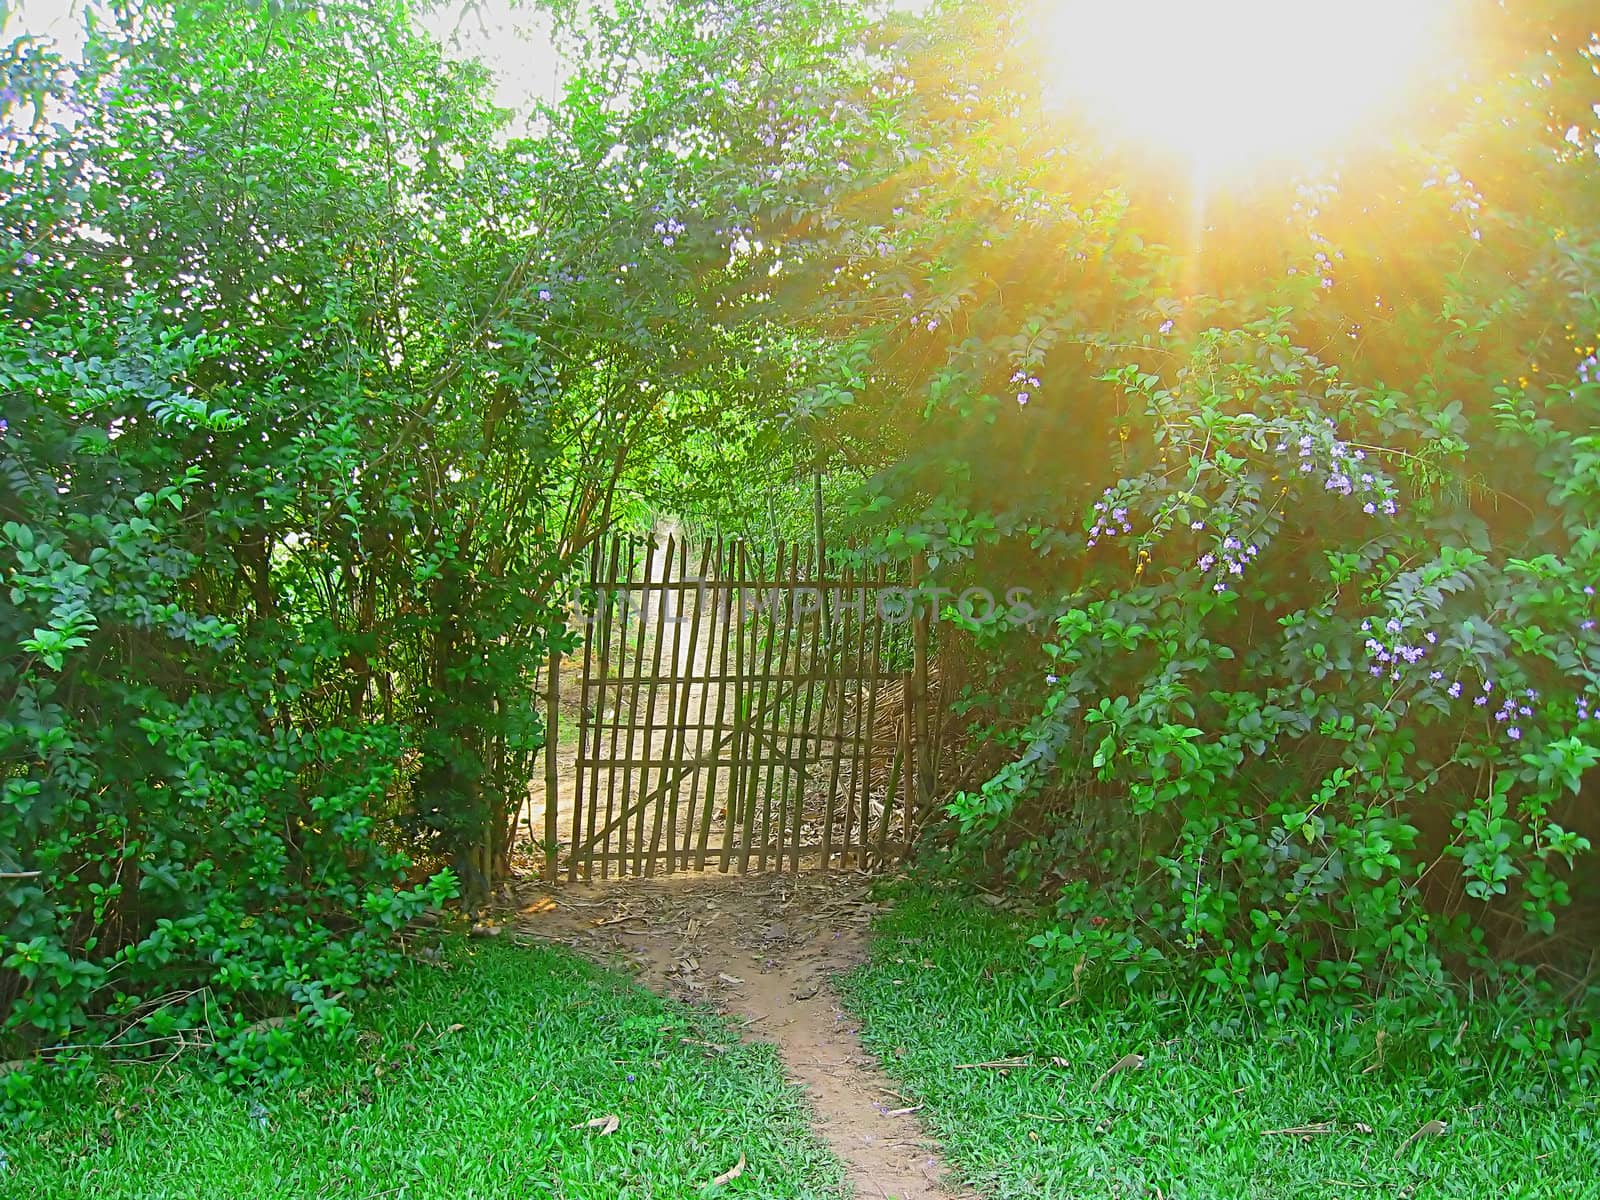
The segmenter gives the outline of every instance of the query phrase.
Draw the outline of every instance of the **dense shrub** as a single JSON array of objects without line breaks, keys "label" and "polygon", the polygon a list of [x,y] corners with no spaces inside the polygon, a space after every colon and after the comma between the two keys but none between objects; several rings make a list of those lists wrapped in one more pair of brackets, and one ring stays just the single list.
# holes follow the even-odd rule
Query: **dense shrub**
[{"label": "dense shrub", "polygon": [[[832,5],[556,6],[574,66],[564,97],[513,129],[480,66],[446,60],[403,4],[151,2],[100,11],[80,63],[69,65],[25,36],[3,48],[0,88],[0,401],[0,1027],[6,1058],[107,1039],[134,1053],[211,1043],[230,1075],[294,1068],[293,1028],[345,1029],[349,1002],[394,962],[389,933],[458,886],[475,902],[510,865],[515,828],[545,735],[537,700],[549,652],[572,645],[562,605],[573,565],[608,527],[684,491],[685,459],[749,435],[785,388],[791,345],[741,328],[762,315],[723,301],[747,278],[769,278],[770,257],[730,252],[778,157],[823,161],[831,126],[819,120],[779,148],[744,129],[748,106],[820,86],[849,24]],[[8,1071],[0,1086],[21,1097],[28,1072]]]},{"label": "dense shrub", "polygon": [[1437,1017],[1459,981],[1488,976],[1543,992],[1544,1032],[1516,1031],[1523,1048],[1593,1065],[1598,1050],[1567,1010],[1593,996],[1592,895],[1579,904],[1600,822],[1588,774],[1600,755],[1597,573],[1600,239],[1593,17],[1555,3],[1506,13],[1473,8],[1475,51],[1456,75],[1428,80],[1430,100],[1328,172],[1251,179],[1201,194],[1180,169],[1106,145],[1039,102],[1026,7],[997,20],[992,6],[950,4],[887,43],[885,78],[863,101],[900,134],[892,149],[863,151],[846,186],[813,195],[804,256],[827,284],[815,318],[843,348],[805,401],[853,461],[876,464],[856,511],[885,554],[922,554],[939,588],[1032,593],[990,615],[945,604],[944,683],[959,716],[949,845],[964,868],[986,863],[1021,887],[1064,886],[1061,925],[1039,942],[1042,977],[1068,987],[1160,968],[1194,974],[1270,1012],[1307,998]]}]

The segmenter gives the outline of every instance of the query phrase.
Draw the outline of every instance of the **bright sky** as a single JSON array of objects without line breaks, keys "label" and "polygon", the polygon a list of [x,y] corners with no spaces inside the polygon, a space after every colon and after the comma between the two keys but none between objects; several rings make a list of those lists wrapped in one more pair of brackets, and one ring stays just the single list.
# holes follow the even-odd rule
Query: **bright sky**
[{"label": "bright sky", "polygon": [[[529,5],[512,0],[448,0],[439,4],[420,22],[454,57],[479,57],[496,73],[498,104],[525,112],[535,100],[556,98],[564,76],[558,57],[550,41],[548,20]],[[7,39],[23,32],[54,38],[68,57],[75,58],[82,49],[83,11],[95,0],[0,0],[0,37]]]}]

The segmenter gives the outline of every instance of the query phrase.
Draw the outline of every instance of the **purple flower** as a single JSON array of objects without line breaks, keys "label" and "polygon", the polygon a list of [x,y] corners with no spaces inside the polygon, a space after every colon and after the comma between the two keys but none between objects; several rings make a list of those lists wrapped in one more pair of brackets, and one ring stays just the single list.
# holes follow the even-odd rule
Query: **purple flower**
[{"label": "purple flower", "polygon": [[1452,698],[1459,698],[1462,690],[1462,685],[1460,681],[1456,681],[1451,684],[1447,690],[1447,694]]},{"label": "purple flower", "polygon": [[1506,735],[1512,740],[1520,740],[1522,735],[1520,729],[1515,726],[1507,728]]}]

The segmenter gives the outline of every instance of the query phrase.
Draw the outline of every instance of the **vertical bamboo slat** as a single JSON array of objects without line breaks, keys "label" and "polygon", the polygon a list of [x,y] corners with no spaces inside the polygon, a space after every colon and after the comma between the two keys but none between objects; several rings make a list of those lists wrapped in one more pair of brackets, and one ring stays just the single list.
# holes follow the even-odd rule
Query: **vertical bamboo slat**
[{"label": "vertical bamboo slat", "polygon": [[574,797],[572,821],[572,835],[569,854],[569,881],[577,880],[583,836],[585,758],[592,722],[589,716],[594,643],[598,630],[600,557],[603,545],[597,540],[590,548],[588,577],[589,594],[584,603],[586,607],[583,635],[583,670],[579,693],[578,751],[574,774]]},{"label": "vertical bamboo slat", "polygon": [[[789,656],[795,625],[794,601],[799,585],[799,546],[789,546],[789,573],[784,576],[780,543],[780,558],[775,578],[780,582],[768,595],[777,598],[769,610],[772,615],[772,636],[777,644],[776,665],[769,664],[765,672],[771,693],[763,708],[766,715],[760,723],[766,732],[766,767],[763,794],[763,834],[760,845],[758,870],[765,870],[767,846],[772,844],[776,857],[775,868],[781,870],[784,855],[789,775],[788,763],[779,759],[788,757],[789,745],[787,739],[780,743],[780,729],[792,725],[792,688],[786,688],[785,683],[792,679]],[[777,821],[775,830],[772,823],[775,783],[777,792]],[[785,713],[785,692],[791,700],[788,720]],[[769,656],[774,647],[769,642]]]},{"label": "vertical bamboo slat", "polygon": [[[762,622],[759,616],[752,622],[758,646],[764,642],[763,664],[752,693],[760,697],[751,704],[751,736],[748,743],[751,748],[746,794],[742,802],[745,808],[744,839],[741,849],[740,871],[747,872],[751,854],[759,837],[758,871],[764,869],[767,843],[770,838],[771,802],[770,764],[766,789],[761,788],[762,727],[769,704],[774,650],[778,639],[777,619],[772,615],[775,605],[767,605],[770,596],[762,596],[759,601],[767,618],[767,634],[761,638]],[[777,545],[776,565],[772,578],[782,581],[786,557],[786,545],[781,539]],[[759,800],[763,818],[757,831],[755,820]]]},{"label": "vertical bamboo slat", "polygon": [[748,554],[746,544],[738,542],[734,551],[735,565],[729,596],[733,611],[733,725],[726,794],[722,853],[720,869],[723,873],[730,869],[736,827],[742,822],[743,774],[741,769],[746,743],[746,707],[748,700],[744,666],[748,658],[745,647],[747,632],[753,624],[744,602],[743,585],[747,576]]},{"label": "vertical bamboo slat", "polygon": [[[877,587],[868,598],[871,604],[872,649],[863,666],[863,675],[869,681],[862,752],[864,761],[863,784],[860,813],[861,859],[863,869],[871,869],[870,840],[871,778],[874,753],[877,706],[882,682],[881,663],[883,616],[878,600],[887,584],[887,569],[880,564],[876,574]],[[889,804],[886,799],[884,812],[886,821]]]},{"label": "vertical bamboo slat", "polygon": [[[853,628],[848,600],[840,613],[830,612],[831,594],[824,588],[824,611],[830,618],[821,631],[826,644],[825,655],[826,670],[820,719],[827,720],[829,699],[832,692],[832,753],[825,801],[821,846],[821,867],[825,871],[831,867],[832,839],[841,766],[844,756],[843,738],[846,702],[847,654]],[[847,567],[842,571],[840,594],[849,597],[854,573]],[[849,818],[847,804],[841,854],[849,853]]]},{"label": "vertical bamboo slat", "polygon": [[[803,694],[797,701],[799,721],[791,727],[798,739],[798,755],[794,749],[795,736],[790,737],[788,753],[800,763],[794,775],[796,798],[793,806],[790,842],[792,871],[800,871],[804,812],[810,763],[815,760],[810,748],[814,737],[819,759],[824,734],[813,730],[813,715],[820,722],[825,716],[826,685],[824,681],[824,711],[816,711],[819,668],[826,639],[828,600],[825,588],[825,564],[819,551],[813,560],[814,568],[810,581],[811,588],[817,593],[817,608],[809,614],[812,627],[809,638],[804,637],[805,623],[797,620],[797,671],[800,663],[800,648],[809,646],[805,669],[801,674]],[[826,866],[827,856],[824,849],[822,861]],[[827,835],[824,831],[823,840],[826,846]]]},{"label": "vertical bamboo slat", "polygon": [[[634,549],[631,542],[623,543],[619,538],[619,548],[615,560],[623,572],[620,576],[614,571],[612,575],[620,602],[611,617],[608,656],[615,658],[613,686],[605,693],[613,703],[607,757],[613,763],[617,760],[623,721],[627,661],[628,623],[634,611],[630,587],[633,571]],[[605,825],[591,836],[598,842],[595,848],[600,858],[602,878],[609,878],[611,859],[611,833],[617,800],[618,768],[608,765],[606,774]]]},{"label": "vertical bamboo slat", "polygon": [[711,586],[713,543],[709,537],[703,541],[698,586],[696,590],[690,663],[699,681],[699,701],[696,712],[691,714],[692,701],[685,704],[684,727],[687,734],[689,716],[694,715],[694,745],[692,756],[685,759],[695,765],[689,773],[689,794],[684,813],[684,828],[681,855],[684,869],[688,869],[695,845],[701,777],[704,772],[705,739],[709,692],[713,686],[704,677],[714,673],[715,665],[711,649],[715,645],[716,593]]},{"label": "vertical bamboo slat", "polygon": [[915,591],[912,628],[913,664],[908,709],[911,714],[912,751],[907,761],[913,781],[915,802],[904,813],[907,855],[916,829],[931,806],[933,793],[931,741],[928,705],[928,655],[933,601],[923,602],[921,586],[926,564],[919,554],[913,564],[913,584]]},{"label": "vertical bamboo slat", "polygon": [[559,831],[558,824],[559,792],[559,767],[557,755],[560,726],[560,669],[562,656],[558,650],[552,650],[548,656],[546,688],[546,718],[544,766],[545,780],[544,803],[544,828],[545,860],[543,877],[548,884],[557,880]]},{"label": "vertical bamboo slat", "polygon": [[[635,771],[632,764],[636,756],[643,669],[646,654],[648,582],[654,563],[655,543],[652,537],[643,540],[644,551],[641,572],[635,546],[630,546],[630,565],[627,588],[629,620],[637,618],[638,626],[634,639],[633,663],[624,667],[629,681],[622,784],[617,805],[617,819],[615,827],[617,872],[620,877],[626,875],[629,861],[629,822],[634,794]],[[622,645],[625,654],[628,641],[624,627]],[[608,812],[607,830],[613,825]],[[619,722],[623,720],[619,701]]]},{"label": "vertical bamboo slat", "polygon": [[[645,689],[646,713],[641,742],[637,810],[635,821],[635,845],[634,875],[652,875],[651,861],[646,855],[646,830],[651,816],[659,817],[659,812],[651,813],[649,809],[660,807],[650,803],[651,760],[657,759],[655,717],[660,685],[667,601],[675,544],[670,534],[659,558],[661,579],[655,586],[655,620],[650,621],[650,591],[644,591],[641,606],[641,627],[651,644],[651,666],[648,684]],[[657,548],[653,535],[647,543],[647,565],[644,577],[647,588],[653,585],[654,573],[649,563]],[[668,779],[663,770],[661,781]]]},{"label": "vertical bamboo slat", "polygon": [[[688,671],[685,672],[683,633],[686,621],[685,609],[689,604],[687,538],[682,538],[678,545],[677,589],[675,593],[671,680],[668,696],[668,716],[670,721],[663,753],[667,781],[664,873],[672,874],[676,857],[681,785],[685,772],[688,714],[696,669],[700,615],[699,592],[695,593],[692,616],[686,619],[690,629],[688,643]],[[661,824],[658,819],[648,864],[653,864],[662,838]],[[700,574],[703,579],[705,565],[702,561]]]},{"label": "vertical bamboo slat", "polygon": [[[726,680],[729,672],[729,640],[734,614],[728,601],[729,593],[724,582],[732,574],[725,544],[719,536],[716,546],[714,560],[715,579],[710,592],[712,599],[712,625],[716,635],[715,642],[720,648],[716,671],[720,679]],[[705,740],[710,743],[712,760],[707,777],[706,792],[695,849],[695,870],[704,870],[711,823],[715,808],[716,790],[722,755],[717,737],[724,726],[724,707],[728,697],[728,688],[724,682],[716,685],[717,701],[715,728]],[[700,724],[704,726],[708,708],[707,697],[703,690],[700,708]],[[714,639],[708,637],[707,661],[709,666],[712,660],[710,647]],[[697,757],[704,753],[697,749]]]},{"label": "vertical bamboo slat", "polygon": [[[610,682],[612,645],[614,639],[615,597],[614,586],[617,579],[620,539],[612,538],[605,556],[604,589],[597,593],[596,614],[600,624],[596,649],[599,665],[599,686],[594,709],[596,717],[594,734],[591,738],[591,784],[588,808],[588,843],[584,843],[584,879],[592,879],[594,860],[594,841],[598,828],[598,821],[601,773],[599,748],[604,735],[606,706],[612,695],[607,686]],[[606,781],[608,794],[607,807],[609,813],[611,777],[608,771]],[[615,732],[613,728],[610,754],[615,757]],[[602,861],[602,872],[609,870]]]}]

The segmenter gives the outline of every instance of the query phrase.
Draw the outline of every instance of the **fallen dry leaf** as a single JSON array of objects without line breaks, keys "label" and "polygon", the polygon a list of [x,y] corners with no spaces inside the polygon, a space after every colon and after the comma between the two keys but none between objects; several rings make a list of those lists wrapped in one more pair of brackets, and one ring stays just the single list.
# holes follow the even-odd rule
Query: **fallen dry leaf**
[{"label": "fallen dry leaf", "polygon": [[525,915],[533,915],[553,911],[557,906],[554,900],[548,897],[542,897],[520,908],[520,912]]},{"label": "fallen dry leaf", "polygon": [[1138,1070],[1143,1068],[1145,1064],[1145,1059],[1143,1055],[1136,1053],[1130,1053],[1125,1055],[1105,1071],[1095,1082],[1091,1089],[1092,1092],[1098,1091],[1102,1084],[1112,1077],[1126,1070]]},{"label": "fallen dry leaf", "polygon": [[716,1187],[724,1185],[741,1176],[745,1170],[746,1164],[746,1157],[741,1153],[738,1160],[731,1168],[715,1177],[706,1187]]},{"label": "fallen dry leaf", "polygon": [[744,979],[726,973],[718,972],[718,978],[723,982],[732,985],[740,985],[744,983]]},{"label": "fallen dry leaf", "polygon": [[1424,1137],[1442,1136],[1448,1130],[1445,1122],[1436,1119],[1426,1122],[1400,1145],[1396,1152],[1396,1158],[1415,1142]]},{"label": "fallen dry leaf", "polygon": [[616,1114],[607,1114],[573,1126],[574,1129],[584,1128],[597,1130],[601,1136],[611,1135],[619,1128],[620,1120]]}]

